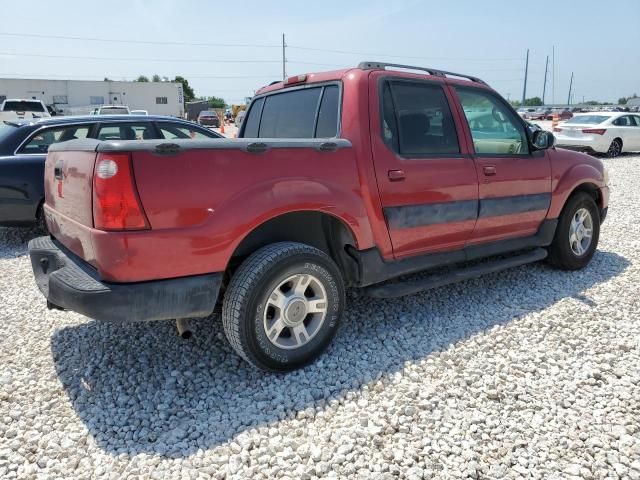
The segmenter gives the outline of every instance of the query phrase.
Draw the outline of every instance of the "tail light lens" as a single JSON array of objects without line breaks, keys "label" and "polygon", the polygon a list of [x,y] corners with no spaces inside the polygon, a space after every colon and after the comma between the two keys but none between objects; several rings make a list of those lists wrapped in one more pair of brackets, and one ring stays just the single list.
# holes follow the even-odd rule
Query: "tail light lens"
[{"label": "tail light lens", "polygon": [[141,203],[135,184],[131,160],[128,154],[108,154],[99,154],[94,168],[93,187],[93,215],[95,228],[103,230],[141,230],[150,228]]},{"label": "tail light lens", "polygon": [[582,129],[583,134],[584,133],[591,134],[603,135],[606,131],[606,129]]},{"label": "tail light lens", "polygon": [[554,127],[553,130],[555,132],[560,132],[564,129],[558,127]]}]

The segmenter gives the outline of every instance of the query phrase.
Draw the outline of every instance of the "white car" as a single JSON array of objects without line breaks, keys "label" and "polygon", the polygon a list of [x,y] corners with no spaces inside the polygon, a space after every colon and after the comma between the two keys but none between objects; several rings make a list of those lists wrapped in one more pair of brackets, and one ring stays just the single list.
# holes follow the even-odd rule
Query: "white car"
[{"label": "white car", "polygon": [[554,129],[557,147],[596,153],[606,154],[610,157],[616,157],[624,152],[640,151],[640,115],[626,112],[593,112],[589,113],[576,115],[572,118]]},{"label": "white car", "polygon": [[131,113],[128,106],[124,105],[102,105],[104,106],[97,107],[90,113],[93,115],[105,115],[109,114],[118,115],[127,115]]},{"label": "white car", "polygon": [[0,106],[0,119],[20,119],[18,120],[37,118],[48,118],[51,116],[45,104],[41,100],[29,99],[5,99]]}]

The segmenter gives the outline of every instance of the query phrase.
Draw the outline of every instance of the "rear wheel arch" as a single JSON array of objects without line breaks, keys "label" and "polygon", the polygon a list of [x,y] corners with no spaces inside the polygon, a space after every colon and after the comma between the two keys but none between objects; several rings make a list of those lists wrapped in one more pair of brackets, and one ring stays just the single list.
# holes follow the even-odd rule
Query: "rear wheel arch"
[{"label": "rear wheel arch", "polygon": [[273,243],[286,241],[302,243],[316,248],[327,254],[338,266],[343,276],[345,284],[349,285],[356,282],[358,277],[358,267],[356,262],[347,252],[347,246],[357,247],[357,240],[351,228],[341,219],[325,212],[315,211],[297,211],[276,216],[269,219],[253,229],[243,238],[235,249],[228,264],[227,273],[231,274],[247,257],[260,248]]}]

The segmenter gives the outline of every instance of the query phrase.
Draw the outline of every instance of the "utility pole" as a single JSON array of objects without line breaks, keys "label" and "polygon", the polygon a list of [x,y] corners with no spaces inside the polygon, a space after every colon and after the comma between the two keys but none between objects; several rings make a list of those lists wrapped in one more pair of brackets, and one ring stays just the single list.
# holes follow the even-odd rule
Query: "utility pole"
[{"label": "utility pole", "polygon": [[544,106],[545,102],[546,87],[548,68],[548,64],[549,56],[547,55],[546,59],[545,70],[543,88],[542,99],[542,103]]},{"label": "utility pole", "polygon": [[572,71],[570,82],[569,89],[568,100],[567,104],[570,105],[571,105],[571,94],[573,78],[573,73]]},{"label": "utility pole", "polygon": [[555,78],[556,74],[555,65],[555,46],[553,46],[552,49],[552,104],[555,104]]},{"label": "utility pole", "polygon": [[285,35],[283,32],[282,37],[282,78],[284,82],[286,79],[286,67],[285,69],[286,61],[286,57],[285,53],[286,47],[285,39]]},{"label": "utility pole", "polygon": [[522,102],[522,106],[525,106],[526,94],[527,79],[528,73],[529,51],[529,49],[527,49],[527,50],[526,59],[525,70],[524,85],[523,89]]}]

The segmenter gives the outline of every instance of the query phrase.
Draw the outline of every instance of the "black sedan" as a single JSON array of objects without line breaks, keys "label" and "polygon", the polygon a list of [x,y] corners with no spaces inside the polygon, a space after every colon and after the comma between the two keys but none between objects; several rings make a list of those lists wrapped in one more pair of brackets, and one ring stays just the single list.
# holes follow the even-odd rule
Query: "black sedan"
[{"label": "black sedan", "polygon": [[47,151],[51,144],[80,138],[95,138],[101,140],[135,140],[158,139],[199,138],[220,138],[220,135],[194,123],[170,117],[160,116],[115,115],[97,116],[87,116],[46,118],[37,120],[21,120],[0,122],[0,225],[11,226],[26,226],[42,222],[42,205],[44,197],[44,167]]}]

